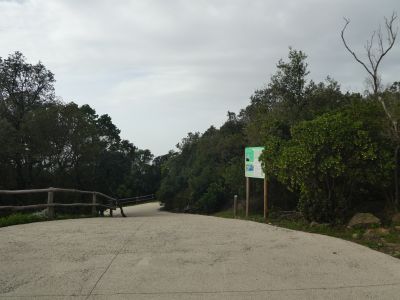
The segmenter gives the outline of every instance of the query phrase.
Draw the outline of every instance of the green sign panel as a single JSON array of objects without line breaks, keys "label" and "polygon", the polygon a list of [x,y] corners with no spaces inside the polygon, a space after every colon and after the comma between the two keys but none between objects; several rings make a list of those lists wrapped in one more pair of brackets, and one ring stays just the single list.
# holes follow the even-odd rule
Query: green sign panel
[{"label": "green sign panel", "polygon": [[262,169],[261,163],[259,160],[259,158],[261,154],[264,149],[264,147],[246,147],[245,150],[245,177],[260,178],[264,179],[263,178],[265,177],[264,173]]}]

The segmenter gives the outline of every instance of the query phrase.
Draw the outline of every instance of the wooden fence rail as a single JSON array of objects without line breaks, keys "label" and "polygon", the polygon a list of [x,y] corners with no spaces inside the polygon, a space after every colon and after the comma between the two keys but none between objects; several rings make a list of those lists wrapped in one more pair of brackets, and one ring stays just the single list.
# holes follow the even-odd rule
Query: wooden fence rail
[{"label": "wooden fence rail", "polygon": [[[29,210],[34,209],[47,208],[48,218],[54,218],[54,207],[92,207],[92,214],[96,216],[100,207],[103,211],[110,208],[110,216],[113,216],[113,210],[119,208],[123,217],[126,217],[123,211],[123,205],[134,203],[138,203],[142,199],[146,201],[150,199],[149,196],[151,196],[153,200],[155,195],[147,195],[145,196],[132,198],[118,199],[96,191],[86,191],[74,189],[56,188],[51,187],[49,188],[41,189],[19,190],[0,190],[0,194],[11,195],[42,193],[47,193],[47,203],[30,205],[12,206],[0,206],[0,210],[17,211]],[[58,203],[54,202],[54,194],[57,193],[65,193],[92,194],[92,199],[91,203]],[[97,195],[108,200],[108,204],[99,203],[97,200]]]},{"label": "wooden fence rail", "polygon": [[155,199],[155,194],[151,194],[147,195],[127,198],[118,199],[119,203],[123,206],[127,205],[143,203],[143,202],[150,201]]}]

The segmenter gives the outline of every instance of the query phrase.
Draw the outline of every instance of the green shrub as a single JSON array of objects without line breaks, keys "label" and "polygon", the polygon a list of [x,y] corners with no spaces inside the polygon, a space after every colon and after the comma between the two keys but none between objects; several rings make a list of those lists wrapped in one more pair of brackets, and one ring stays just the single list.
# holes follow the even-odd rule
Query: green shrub
[{"label": "green shrub", "polygon": [[222,186],[217,183],[211,183],[208,188],[206,192],[200,199],[197,203],[196,205],[199,211],[207,213],[215,212],[222,207],[224,200],[224,190]]},{"label": "green shrub", "polygon": [[354,117],[352,108],[336,113],[328,113],[309,121],[302,122],[291,128],[292,139],[288,141],[276,139],[270,139],[267,144],[266,149],[262,157],[267,174],[277,176],[278,180],[289,186],[293,190],[298,190],[300,194],[299,209],[308,220],[314,220],[320,222],[342,222],[352,212],[352,208],[363,192],[367,194],[369,189],[379,189],[388,185],[390,174],[394,168],[391,162],[389,149],[382,144],[378,137],[379,126],[373,127],[362,116]]},{"label": "green shrub", "polygon": [[46,220],[46,218],[42,216],[31,214],[17,213],[7,216],[1,217],[0,220],[0,227],[2,227],[20,224],[30,223],[34,222],[38,222]]}]

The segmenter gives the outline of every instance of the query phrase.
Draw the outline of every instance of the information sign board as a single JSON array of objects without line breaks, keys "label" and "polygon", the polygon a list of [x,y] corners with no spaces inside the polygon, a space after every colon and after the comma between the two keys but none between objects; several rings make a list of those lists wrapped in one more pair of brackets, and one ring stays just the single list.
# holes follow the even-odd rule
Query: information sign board
[{"label": "information sign board", "polygon": [[264,147],[246,147],[245,150],[245,177],[257,178],[261,178],[264,179],[265,177],[264,173],[262,169],[261,163],[259,160],[259,158],[261,154],[264,149]]}]

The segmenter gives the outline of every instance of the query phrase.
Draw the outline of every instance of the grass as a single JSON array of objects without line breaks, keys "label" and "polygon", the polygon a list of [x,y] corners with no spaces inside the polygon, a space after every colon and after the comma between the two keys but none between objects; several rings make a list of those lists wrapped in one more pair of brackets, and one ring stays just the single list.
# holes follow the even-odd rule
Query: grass
[{"label": "grass", "polygon": [[29,223],[44,221],[46,219],[43,217],[31,214],[16,213],[8,216],[0,217],[0,227],[12,226],[13,225]]},{"label": "grass", "polygon": [[[393,226],[382,228],[349,228],[346,226],[332,226],[328,224],[318,224],[311,226],[311,224],[302,218],[291,218],[269,217],[266,221],[261,214],[251,214],[246,218],[243,211],[239,211],[237,215],[238,219],[248,220],[261,223],[265,223],[289,229],[335,237],[361,244],[370,248],[390,255],[397,258],[400,258],[400,229]],[[232,210],[226,210],[214,214],[214,216],[226,218],[234,218]]]},{"label": "grass", "polygon": [[69,219],[85,218],[94,217],[91,215],[86,215],[62,214],[56,215],[55,219],[50,219],[45,216],[29,213],[16,213],[11,215],[0,217],[0,227],[12,226],[13,225],[24,224],[38,222],[58,220]]}]

